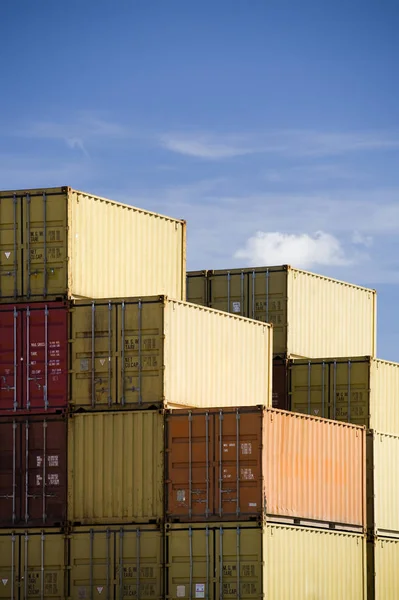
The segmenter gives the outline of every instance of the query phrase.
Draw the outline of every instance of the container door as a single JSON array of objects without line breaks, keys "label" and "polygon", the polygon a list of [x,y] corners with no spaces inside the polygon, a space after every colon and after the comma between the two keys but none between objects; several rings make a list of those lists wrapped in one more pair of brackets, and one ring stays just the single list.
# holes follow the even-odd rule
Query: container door
[{"label": "container door", "polygon": [[206,526],[201,528],[171,529],[167,532],[166,596],[171,600],[202,598],[212,600],[216,598],[214,594],[216,582],[214,570],[214,535],[212,530]]},{"label": "container door", "polygon": [[75,306],[72,310],[72,372],[71,397],[72,403],[77,407],[82,407],[86,409],[94,409],[115,407],[117,403],[116,382],[116,360],[115,356],[117,327],[116,322],[116,315],[117,309],[115,304],[109,303],[100,304],[93,302],[92,304]]},{"label": "container door", "polygon": [[28,299],[34,296],[44,298],[51,296],[58,296],[64,298],[67,292],[68,282],[67,271],[68,267],[67,240],[67,192],[60,189],[58,193],[54,191],[50,194],[44,192],[31,194],[27,193],[22,199],[23,213],[22,222],[26,225],[23,237],[23,295]]},{"label": "container door", "polygon": [[110,600],[114,598],[114,573],[113,568],[114,558],[114,536],[110,529],[85,529],[70,534],[69,551],[68,580],[68,598],[74,599],[101,600]]},{"label": "container door", "polygon": [[347,422],[359,425],[369,426],[370,374],[370,362],[368,358],[362,361],[352,361],[350,360],[330,363],[330,418],[335,420]]},{"label": "container door", "polygon": [[290,367],[291,395],[291,411],[321,417],[328,418],[330,414],[329,399],[329,363],[307,362],[302,361],[298,363],[292,363]]},{"label": "container door", "polygon": [[248,273],[249,301],[248,316],[257,320],[273,324],[273,350],[274,354],[286,355],[287,351],[287,333],[288,329],[287,300],[287,271],[281,270],[256,269]]},{"label": "container door", "polygon": [[0,301],[11,301],[21,295],[22,278],[21,229],[21,199],[16,196],[0,197]]},{"label": "container door", "polygon": [[17,600],[18,596],[18,589],[19,557],[19,536],[14,533],[0,534],[0,600]]},{"label": "container door", "polygon": [[246,413],[225,413],[221,412],[215,416],[215,478],[217,482],[215,498],[215,512],[218,518],[233,518],[237,520],[251,516],[255,518],[262,512],[262,477],[261,470],[262,458],[261,454],[262,442],[262,413],[244,414]]},{"label": "container door", "polygon": [[23,368],[23,376],[24,380],[22,406],[25,410],[46,412],[58,409],[66,409],[68,402],[68,309],[63,304],[59,307],[44,305],[33,305],[26,308],[23,314],[24,325],[23,340],[24,355]]},{"label": "container door", "polygon": [[23,521],[31,526],[63,526],[66,519],[66,451],[66,420],[46,420],[25,422],[22,426],[22,459],[24,467],[23,471],[23,490],[22,499]]},{"label": "container door", "polygon": [[21,446],[21,426],[15,422],[9,421],[0,422],[0,525],[3,527],[12,527],[20,522],[21,518],[21,501],[22,479]]},{"label": "container door", "polygon": [[164,398],[163,380],[164,376],[163,336],[164,328],[163,314],[164,306],[162,302],[138,302],[136,303],[123,303],[118,305],[118,329],[119,333],[118,346],[118,396],[121,407],[133,407],[138,408],[154,406],[159,408]]},{"label": "container door", "polygon": [[226,598],[239,598],[243,600],[251,600],[264,597],[262,587],[262,528],[258,527],[249,528],[235,527],[221,527],[215,530],[215,552],[216,556],[215,567],[217,585],[216,600],[222,600]]},{"label": "container door", "polygon": [[22,354],[23,343],[22,336],[22,312],[13,306],[9,305],[0,310],[0,329],[1,333],[0,338],[0,412],[16,410],[21,407],[22,393],[22,371],[23,367]]},{"label": "container door", "polygon": [[162,591],[163,584],[162,569],[163,562],[162,555],[163,540],[160,531],[143,529],[120,529],[115,535],[116,539],[115,548],[116,589],[115,598],[136,598],[142,600],[151,600],[164,597]]},{"label": "container door", "polygon": [[204,519],[212,518],[215,514],[214,499],[214,484],[215,480],[213,463],[214,449],[214,416],[207,414],[187,414],[181,415],[174,413],[168,417],[167,426],[167,483],[167,515],[172,521]]},{"label": "container door", "polygon": [[240,272],[227,272],[209,275],[209,306],[218,310],[243,316],[249,316],[248,311],[248,280],[244,271]]},{"label": "container door", "polygon": [[34,534],[27,532],[20,535],[20,570],[19,574],[21,593],[21,598],[26,598],[33,597],[52,600],[60,600],[64,597],[65,555],[65,540],[63,535],[58,533],[39,532]]}]

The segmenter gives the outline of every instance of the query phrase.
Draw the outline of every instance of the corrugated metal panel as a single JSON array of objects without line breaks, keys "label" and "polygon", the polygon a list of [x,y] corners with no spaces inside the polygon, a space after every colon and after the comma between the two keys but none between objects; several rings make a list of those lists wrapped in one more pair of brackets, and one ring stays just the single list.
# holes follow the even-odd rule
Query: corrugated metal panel
[{"label": "corrugated metal panel", "polygon": [[53,302],[46,304],[37,302],[30,304],[0,305],[0,378],[2,382],[0,389],[0,412],[30,413],[50,413],[67,408],[68,370],[68,310],[65,302]]},{"label": "corrugated metal panel", "polygon": [[375,595],[368,594],[370,599],[377,600],[396,600],[399,596],[399,540],[384,538],[376,539],[373,547],[374,555],[375,591]]},{"label": "corrugated metal panel", "polygon": [[13,419],[9,417],[1,417],[0,425],[0,526],[11,527],[34,527],[63,526],[66,520],[67,464],[67,430],[65,418],[53,415],[44,418],[30,415],[24,418]]},{"label": "corrugated metal panel", "polygon": [[56,529],[42,531],[37,529],[18,532],[2,529],[0,533],[0,598],[5,600],[35,597],[45,600],[66,598],[66,592],[64,583],[65,565],[65,538],[61,531]]},{"label": "corrugated metal panel", "polygon": [[69,536],[69,563],[68,574],[70,598],[139,598],[143,600],[152,600],[163,597],[163,575],[162,571],[163,561],[163,534],[160,529],[154,526],[126,526],[121,528],[103,527],[82,527],[73,529]]},{"label": "corrugated metal panel", "polygon": [[376,360],[372,362],[371,368],[370,385],[371,390],[370,395],[370,428],[387,433],[399,434],[399,413],[398,409],[399,403],[399,364],[381,360]]},{"label": "corrugated metal panel", "polygon": [[102,408],[193,407],[271,404],[271,378],[272,332],[270,326],[186,303],[174,301],[161,297],[89,303],[78,301],[72,314],[72,384],[71,397],[75,407]]},{"label": "corrugated metal panel", "polygon": [[[274,353],[301,357],[365,355],[375,356],[376,351],[376,295],[375,291],[292,268],[288,266],[277,266],[252,269],[241,269],[208,271],[204,277],[207,282],[208,305],[214,308],[271,323],[274,327]],[[187,299],[197,303],[198,293],[194,288],[193,293],[188,290]],[[192,273],[198,280],[199,272]],[[191,273],[187,273],[190,280]]]},{"label": "corrugated metal panel", "polygon": [[365,537],[360,535],[275,525],[261,526],[254,524],[243,525],[239,523],[223,524],[214,523],[207,526],[172,525],[166,532],[167,545],[166,596],[170,598],[208,598],[212,600],[221,600],[225,598],[267,598],[283,600],[319,598],[325,600],[365,600]]},{"label": "corrugated metal panel", "polygon": [[0,192],[0,301],[9,302],[15,299],[28,301],[33,298],[76,297],[98,297],[167,294],[179,299],[185,299],[186,230],[184,222],[94,196],[65,187],[43,189]]},{"label": "corrugated metal panel", "polygon": [[313,414],[360,425],[386,432],[399,433],[399,415],[397,409],[399,401],[399,364],[366,357],[326,359],[321,358],[291,361],[290,393],[292,410],[308,414]]},{"label": "corrugated metal panel", "polygon": [[391,532],[399,533],[399,474],[397,466],[399,465],[399,436],[388,435],[381,433],[373,432],[370,437],[373,443],[373,455],[372,462],[368,464],[371,471],[369,478],[369,485],[374,486],[371,488],[374,501],[374,519],[373,528],[375,533],[381,535],[385,535]]},{"label": "corrugated metal panel", "polygon": [[266,529],[263,558],[265,565],[266,598],[282,600],[292,600],[296,598],[305,600],[366,600],[366,538],[360,535],[287,527],[271,526]]},{"label": "corrugated metal panel", "polygon": [[376,295],[375,291],[291,268],[288,272],[288,323],[293,325],[289,329],[289,341],[287,352],[298,356],[309,357],[326,356],[324,357],[369,355],[374,357],[376,353]]},{"label": "corrugated metal panel", "polygon": [[170,369],[165,372],[165,395],[170,405],[203,407],[218,406],[239,406],[259,404],[267,406],[271,405],[272,341],[272,328],[267,324],[252,321],[194,305],[180,302],[169,301],[166,306],[165,327],[165,363]]},{"label": "corrugated metal panel", "polygon": [[138,522],[149,522],[161,519],[163,514],[163,415],[156,411],[140,411],[134,412],[74,414],[69,420],[68,485],[68,519],[77,524],[92,524]]},{"label": "corrugated metal panel", "polygon": [[365,530],[366,526],[366,429],[340,423],[277,410],[270,409],[265,412],[263,464],[267,514],[279,520],[285,518],[318,521],[329,523],[339,523]]}]

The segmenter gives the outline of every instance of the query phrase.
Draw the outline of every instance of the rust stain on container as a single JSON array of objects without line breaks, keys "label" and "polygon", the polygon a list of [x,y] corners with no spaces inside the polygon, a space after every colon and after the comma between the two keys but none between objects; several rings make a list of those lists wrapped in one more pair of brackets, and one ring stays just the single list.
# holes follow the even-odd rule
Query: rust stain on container
[{"label": "rust stain on container", "polygon": [[66,519],[66,500],[67,472],[66,455],[67,439],[66,418],[51,415],[44,419],[37,416],[15,419],[3,417],[0,424],[0,522],[2,527],[35,527],[62,526]]},{"label": "rust stain on container", "polygon": [[0,344],[0,413],[50,413],[67,408],[68,398],[68,307],[65,302],[51,302],[46,304],[42,303],[7,305],[0,305],[0,329],[1,333]]},{"label": "rust stain on container", "polygon": [[166,416],[166,516],[170,522],[254,519],[267,517],[278,522],[333,523],[357,531],[366,529],[366,464],[365,429],[358,427],[268,408],[253,407],[245,409],[174,411]]}]

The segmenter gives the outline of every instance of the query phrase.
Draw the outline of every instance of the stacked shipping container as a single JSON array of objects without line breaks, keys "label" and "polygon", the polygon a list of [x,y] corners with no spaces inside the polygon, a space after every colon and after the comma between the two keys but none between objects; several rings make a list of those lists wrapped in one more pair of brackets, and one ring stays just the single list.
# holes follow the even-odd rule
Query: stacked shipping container
[{"label": "stacked shipping container", "polygon": [[[212,599],[250,597],[292,598],[295,589],[298,597],[304,597],[310,587],[316,597],[338,598],[344,589],[348,598],[365,598],[365,530],[366,524],[365,429],[268,408],[248,407],[239,409],[213,409],[169,412],[166,417],[165,492],[167,528],[166,543],[166,596],[172,598],[195,598],[208,597]],[[294,563],[289,577],[283,577],[278,568],[289,544]],[[330,582],[335,578],[341,580],[342,591]]]},{"label": "stacked shipping container", "polygon": [[[368,544],[367,561],[376,566],[396,556],[399,530],[393,508],[387,504],[381,466],[395,452],[394,436],[369,436],[368,461],[381,476],[371,478],[367,507],[365,489],[366,441],[365,428],[272,409],[272,351],[274,343],[274,374],[281,373],[273,388],[273,402],[289,404],[292,356],[375,355],[375,292],[287,267],[189,273],[187,279],[188,304],[185,299],[185,223],[64,188],[0,193],[0,330],[0,563],[1,597],[84,598],[206,598],[210,599],[268,597],[283,600],[306,597],[365,599],[366,525],[371,536],[385,536],[383,543]],[[289,573],[285,568],[287,546],[291,556]],[[368,585],[372,594],[375,580],[370,569]],[[386,583],[376,578],[376,588],[387,591]]]},{"label": "stacked shipping container", "polygon": [[291,360],[281,373],[285,378],[280,385],[281,390],[286,383],[283,404],[289,403],[295,412],[319,414],[330,419],[366,425],[368,429],[367,444],[368,529],[369,539],[367,546],[369,570],[368,579],[369,597],[379,600],[396,597],[399,592],[395,566],[399,556],[399,521],[397,515],[397,506],[399,502],[399,488],[396,468],[399,463],[399,424],[397,408],[399,399],[399,365],[369,357],[355,357],[351,358]]},{"label": "stacked shipping container", "polygon": [[[273,407],[326,417],[370,427],[380,426],[386,431],[396,432],[395,391],[387,399],[387,391],[395,383],[396,366],[374,359],[376,348],[376,292],[284,266],[224,271],[200,271],[187,273],[187,300],[231,312],[235,312],[261,320],[269,320],[274,324]],[[368,528],[374,528],[373,505],[372,472],[368,470]],[[352,360],[334,358],[348,354],[369,356]],[[373,593],[374,574],[372,568],[369,572],[369,594]],[[380,585],[388,598],[391,592],[392,586],[385,583]],[[368,465],[374,464],[370,449],[373,445],[368,441]],[[317,456],[321,446],[319,441],[312,450],[312,457]],[[285,482],[295,482],[295,466]],[[286,445],[279,447],[281,452],[288,452]],[[342,478],[342,466],[335,471]],[[309,508],[309,497],[304,502]],[[368,558],[370,565],[371,553],[369,549]],[[342,456],[341,465],[347,460]],[[291,465],[296,465],[294,457]],[[276,517],[269,514],[268,519]]]},{"label": "stacked shipping container", "polygon": [[[185,293],[185,222],[150,213],[66,188],[0,193],[0,309],[0,457],[0,552],[1,596],[7,598],[88,598],[102,594],[109,598],[115,586],[120,596],[160,597],[163,533],[159,525],[137,525],[121,504],[115,506],[119,527],[96,527],[96,506],[83,505],[85,526],[78,526],[71,521],[80,499],[75,489],[86,492],[98,475],[92,470],[85,470],[86,486],[70,463],[68,476],[68,454],[73,457],[82,441],[79,437],[85,415],[77,414],[76,407],[119,406],[125,382],[117,389],[115,383],[125,371],[122,361],[116,364],[119,347],[106,345],[109,339],[126,346],[125,337],[118,337],[110,310],[110,328],[100,329],[94,306],[77,308],[76,298],[100,298],[104,296],[167,294],[182,301]],[[111,452],[108,458],[112,472],[119,463],[119,446],[108,444]],[[110,489],[107,485],[107,498],[96,497],[97,503],[103,501],[102,514],[108,516]],[[162,516],[162,506],[159,502],[157,518]]]}]

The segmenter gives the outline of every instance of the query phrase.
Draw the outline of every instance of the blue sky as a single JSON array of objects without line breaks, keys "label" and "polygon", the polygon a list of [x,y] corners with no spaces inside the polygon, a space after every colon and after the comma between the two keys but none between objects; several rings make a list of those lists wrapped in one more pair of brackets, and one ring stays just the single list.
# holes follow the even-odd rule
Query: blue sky
[{"label": "blue sky", "polygon": [[75,1],[23,0],[17,3],[5,0],[0,5],[2,30],[0,116],[0,189],[66,185],[188,220],[188,265],[190,269],[235,267],[286,263],[375,288],[379,291],[379,356],[399,362],[399,324],[396,314],[399,298],[399,76],[399,5],[394,1],[218,0]]}]

